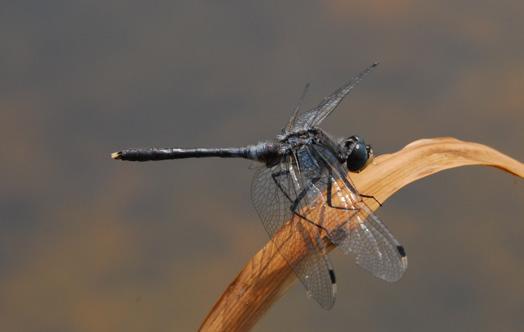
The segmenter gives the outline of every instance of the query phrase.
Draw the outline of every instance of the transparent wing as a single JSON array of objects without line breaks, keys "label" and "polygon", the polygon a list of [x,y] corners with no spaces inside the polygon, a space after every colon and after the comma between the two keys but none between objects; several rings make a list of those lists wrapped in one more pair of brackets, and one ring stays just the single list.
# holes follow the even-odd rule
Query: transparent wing
[{"label": "transparent wing", "polygon": [[[254,176],[251,190],[252,198],[255,208],[266,230],[283,257],[306,288],[308,294],[312,297],[325,309],[330,309],[335,302],[336,286],[334,273],[326,253],[324,245],[321,239],[322,228],[314,226],[303,218],[308,216],[307,207],[323,195],[311,180],[310,176],[313,172],[314,165],[308,162],[303,164],[296,156],[289,156],[287,160],[273,167],[259,169]],[[291,211],[292,207],[297,211],[305,211],[301,218]],[[323,220],[319,217],[318,223],[322,226]],[[298,254],[305,251],[309,253],[306,255]],[[305,150],[296,152],[302,154]]]},{"label": "transparent wing", "polygon": [[305,113],[300,114],[299,116],[293,115],[293,123],[290,127],[292,131],[305,130],[317,126],[328,116],[333,112],[340,103],[362,79],[378,65],[378,63],[374,63],[331,94],[331,95],[323,99],[323,101],[315,108]]},{"label": "transparent wing", "polygon": [[291,130],[300,111],[302,104],[309,89],[310,83],[307,83],[304,88],[291,117],[290,118],[286,127],[285,129],[284,127],[283,133],[286,134],[290,133]]},{"label": "transparent wing", "polygon": [[344,164],[339,163],[335,156],[325,147],[320,145],[312,145],[311,149],[317,158],[322,160],[328,170],[326,177],[323,181],[326,185],[325,200],[329,209],[324,218],[324,222],[330,230],[329,239],[345,252],[355,255],[357,264],[379,278],[390,282],[399,280],[407,267],[407,257],[404,249],[378,217],[370,209],[356,190],[354,186],[346,176],[348,172]]},{"label": "transparent wing", "polygon": [[351,253],[355,255],[357,264],[371,273],[376,277],[391,282],[399,280],[402,276],[407,267],[407,259],[405,251],[401,245],[393,236],[387,228],[363,201],[357,204],[359,211],[345,230],[349,236],[336,244],[347,253]]}]

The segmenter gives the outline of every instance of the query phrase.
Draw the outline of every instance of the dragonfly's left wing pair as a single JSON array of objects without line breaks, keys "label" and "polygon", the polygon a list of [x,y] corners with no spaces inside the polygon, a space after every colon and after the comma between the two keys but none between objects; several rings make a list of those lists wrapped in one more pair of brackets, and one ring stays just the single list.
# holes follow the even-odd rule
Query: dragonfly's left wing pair
[{"label": "dragonfly's left wing pair", "polygon": [[[324,309],[330,309],[335,302],[336,286],[334,273],[326,253],[325,245],[322,239],[321,227],[314,227],[299,214],[292,212],[303,210],[316,199],[322,195],[316,186],[311,184],[298,169],[300,165],[293,156],[289,156],[287,160],[270,168],[262,167],[255,173],[252,184],[251,193],[254,206],[264,226],[275,246],[305,287],[309,295],[315,299]],[[304,192],[305,187],[310,188]]]}]

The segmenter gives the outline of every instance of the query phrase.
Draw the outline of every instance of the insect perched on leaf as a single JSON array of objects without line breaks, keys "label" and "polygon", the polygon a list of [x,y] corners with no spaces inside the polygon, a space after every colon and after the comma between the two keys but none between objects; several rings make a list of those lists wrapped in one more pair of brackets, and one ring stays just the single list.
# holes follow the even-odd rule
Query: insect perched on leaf
[{"label": "insect perched on leaf", "polygon": [[355,255],[357,263],[377,277],[389,281],[398,281],[408,266],[405,250],[363,200],[363,198],[375,199],[373,197],[358,193],[347,174],[361,171],[373,160],[373,149],[358,136],[335,139],[318,127],[323,120],[333,112],[343,99],[377,64],[370,66],[334,92],[311,110],[301,113],[301,104],[307,90],[307,85],[288,123],[275,140],[237,148],[196,148],[192,149],[172,148],[127,149],[112,154],[113,159],[132,161],[145,161],[208,157],[243,158],[260,162],[262,166],[254,174],[251,191],[253,204],[267,232],[278,248],[284,247],[283,238],[274,236],[287,222],[295,234],[300,234],[302,242],[308,249],[308,255],[298,261],[285,250],[280,251],[310,295],[325,309],[331,308],[335,301],[336,286],[335,275],[326,253],[326,249],[321,237],[325,236],[345,252]]}]

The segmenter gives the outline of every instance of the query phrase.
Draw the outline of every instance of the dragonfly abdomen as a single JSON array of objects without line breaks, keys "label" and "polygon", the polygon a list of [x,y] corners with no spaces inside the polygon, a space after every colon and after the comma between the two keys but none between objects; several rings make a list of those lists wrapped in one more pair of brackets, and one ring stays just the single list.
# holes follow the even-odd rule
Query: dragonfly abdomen
[{"label": "dragonfly abdomen", "polygon": [[138,162],[193,158],[217,157],[226,158],[243,158],[262,162],[267,164],[280,161],[282,153],[279,145],[265,142],[243,147],[225,148],[191,148],[187,149],[181,148],[145,148],[127,149],[110,154],[113,159],[129,161],[140,161]]},{"label": "dragonfly abdomen", "polygon": [[111,157],[114,159],[130,161],[149,161],[166,160],[192,158],[214,157],[231,158],[249,158],[249,150],[246,146],[241,148],[195,148],[191,149],[173,148],[157,148],[135,149],[126,149],[118,152],[112,153]]}]

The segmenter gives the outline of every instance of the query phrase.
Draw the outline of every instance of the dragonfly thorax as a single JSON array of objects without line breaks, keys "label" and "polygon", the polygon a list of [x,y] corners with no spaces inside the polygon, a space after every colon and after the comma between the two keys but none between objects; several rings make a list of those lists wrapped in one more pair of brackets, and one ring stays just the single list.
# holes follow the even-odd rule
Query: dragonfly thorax
[{"label": "dragonfly thorax", "polygon": [[361,172],[373,159],[373,151],[370,145],[366,144],[362,137],[355,135],[336,141],[320,128],[314,127],[309,129],[292,132],[285,135],[281,135],[277,136],[277,140],[281,147],[281,155],[285,155],[306,145],[317,144],[329,149],[338,159],[339,163],[345,163],[350,172]]},{"label": "dragonfly thorax", "polygon": [[322,130],[319,128],[309,128],[311,129],[299,130],[295,131],[285,134],[281,134],[276,137],[278,142],[282,143],[301,144],[305,144],[309,143],[316,138],[318,141],[318,136],[321,135]]}]

